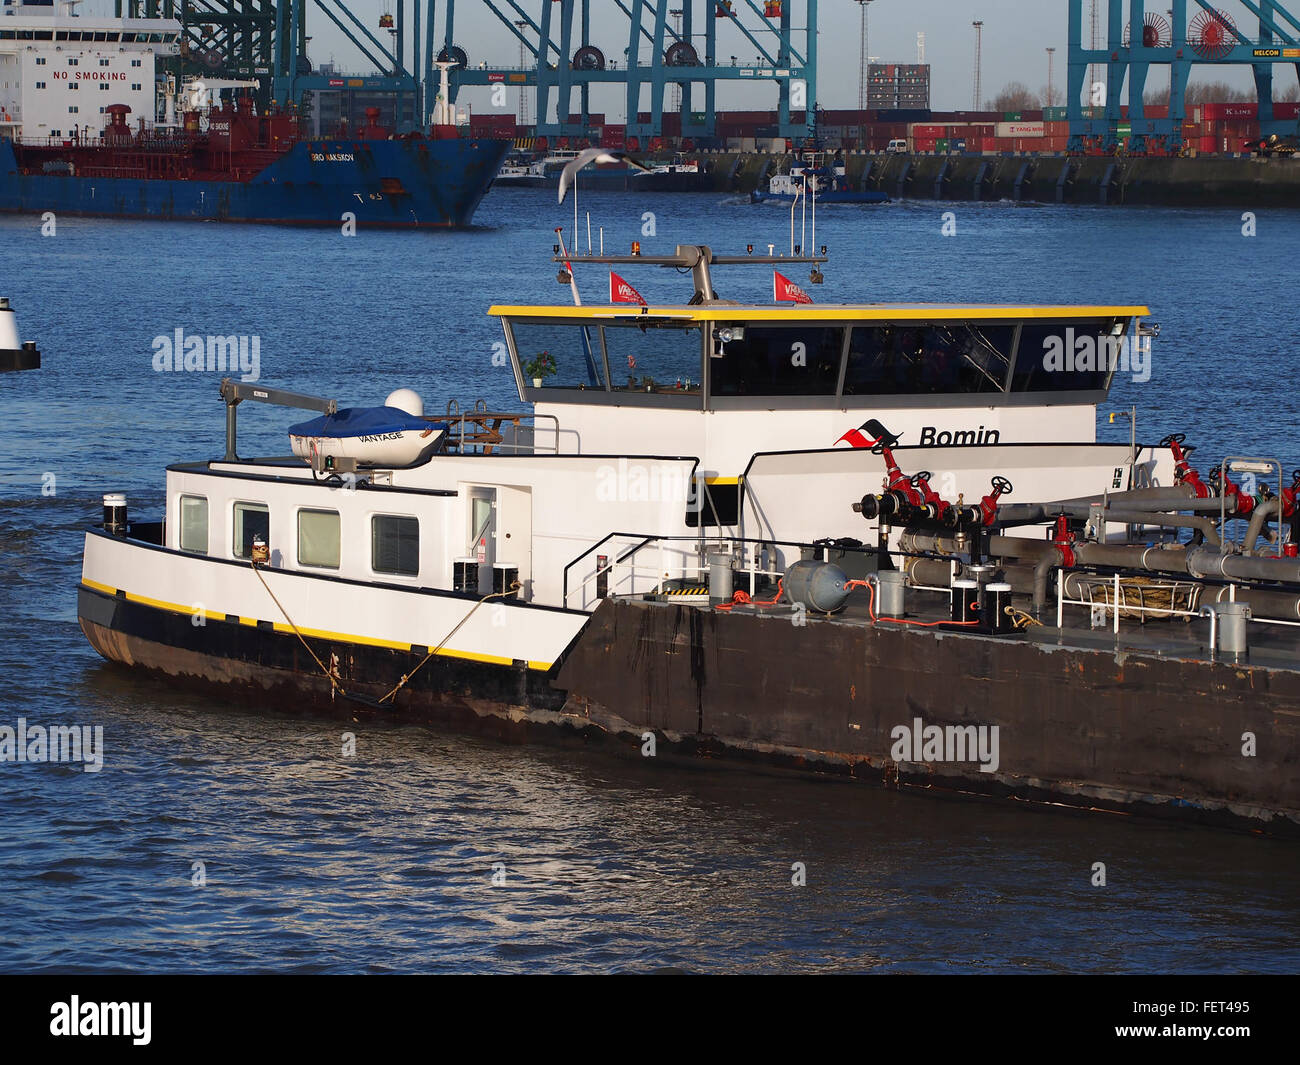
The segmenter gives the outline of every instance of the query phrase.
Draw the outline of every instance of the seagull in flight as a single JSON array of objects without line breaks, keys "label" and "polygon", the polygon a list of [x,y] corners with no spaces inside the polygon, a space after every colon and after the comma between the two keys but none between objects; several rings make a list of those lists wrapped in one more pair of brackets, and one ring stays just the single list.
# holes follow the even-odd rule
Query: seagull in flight
[{"label": "seagull in flight", "polygon": [[590,163],[625,163],[642,172],[650,172],[651,168],[630,156],[624,150],[594,147],[583,150],[565,166],[560,176],[558,196],[558,203],[563,204],[570,186],[575,184],[578,172]]}]

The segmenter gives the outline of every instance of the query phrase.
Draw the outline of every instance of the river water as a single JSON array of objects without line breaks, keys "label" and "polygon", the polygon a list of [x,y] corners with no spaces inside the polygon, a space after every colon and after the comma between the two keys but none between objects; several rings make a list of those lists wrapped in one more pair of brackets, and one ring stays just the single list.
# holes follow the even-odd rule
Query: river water
[{"label": "river water", "polygon": [[[491,363],[500,328],[484,313],[489,302],[566,301],[550,260],[553,226],[572,222],[547,190],[496,189],[484,201],[473,230],[455,233],[366,233],[64,219],[45,237],[36,218],[0,218],[0,294],[12,298],[24,338],[39,341],[44,369],[0,378],[0,561],[0,723],[102,725],[105,763],[97,774],[54,764],[0,763],[0,969],[66,971],[710,971],[1285,972],[1300,968],[1300,846],[1211,830],[894,794],[844,783],[645,765],[587,751],[506,747],[416,728],[358,726],[355,756],[343,757],[341,727],[193,695],[103,663],[82,639],[74,615],[82,536],[105,491],[126,490],[137,519],[159,510],[165,463],[220,454],[224,427],[216,374],[155,372],[154,338],[186,333],[256,336],[263,383],[366,405],[407,384],[437,410],[449,399],[516,405],[509,373]],[[817,302],[896,300],[1145,303],[1161,326],[1147,381],[1120,374],[1098,427],[1101,438],[1128,439],[1128,423],[1108,424],[1104,413],[1137,404],[1139,437],[1188,432],[1203,469],[1224,454],[1263,454],[1300,467],[1300,403],[1289,381],[1300,317],[1293,295],[1300,212],[1106,208],[928,203],[820,210],[816,238],[832,255]],[[788,211],[716,195],[581,194],[610,251],[639,239],[647,254],[701,241],[725,252],[789,242]],[[285,411],[241,407],[242,449],[283,454]],[[628,276],[650,301],[686,299],[688,280],[667,270]],[[755,302],[770,299],[770,275],[718,272],[721,294]],[[604,272],[578,270],[588,300],[603,300]]]}]

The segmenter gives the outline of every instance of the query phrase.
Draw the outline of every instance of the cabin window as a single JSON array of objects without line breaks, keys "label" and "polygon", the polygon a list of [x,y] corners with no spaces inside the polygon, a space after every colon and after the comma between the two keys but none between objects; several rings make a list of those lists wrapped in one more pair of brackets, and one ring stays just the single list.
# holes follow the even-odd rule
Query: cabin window
[{"label": "cabin window", "polygon": [[1098,320],[1047,322],[1026,322],[1022,329],[1011,386],[1013,392],[1096,391],[1107,389],[1113,368],[1128,369],[1131,354],[1123,320]]},{"label": "cabin window", "polygon": [[[659,319],[641,320],[631,311],[624,322],[612,323],[598,320],[588,324],[567,322],[511,322],[511,329],[526,386],[537,387],[534,378],[541,380],[541,387],[605,390],[607,365],[611,390],[662,393],[700,392],[701,332],[698,326]],[[533,374],[529,364],[544,351],[556,366],[554,374]]]},{"label": "cabin window", "polygon": [[299,565],[338,569],[340,564],[340,513],[332,510],[303,509],[298,511],[298,561]]},{"label": "cabin window", "polygon": [[719,324],[714,330],[714,357],[710,359],[711,393],[717,396],[832,396],[836,393],[845,329],[837,327],[807,326],[802,327],[734,326]]},{"label": "cabin window", "polygon": [[234,506],[234,523],[233,554],[239,558],[250,558],[254,537],[259,537],[269,545],[269,509],[264,503],[236,502]]},{"label": "cabin window", "polygon": [[533,386],[539,380],[541,387],[605,390],[604,362],[598,328],[589,326],[543,322],[539,323],[513,323],[513,334],[526,386]]},{"label": "cabin window", "polygon": [[372,568],[375,572],[407,576],[417,576],[419,572],[419,521],[415,517],[391,515],[373,515],[371,524],[372,538]]},{"label": "cabin window", "polygon": [[699,327],[683,327],[680,323],[652,324],[630,323],[601,327],[609,364],[613,391],[685,392],[699,393],[701,385],[701,331]]},{"label": "cabin window", "polygon": [[1014,336],[1014,326],[973,323],[887,324],[853,327],[843,389],[843,395],[883,395],[962,394],[1004,391]]},{"label": "cabin window", "polygon": [[209,547],[209,518],[208,501],[204,496],[180,495],[180,547],[182,551],[207,554]]}]

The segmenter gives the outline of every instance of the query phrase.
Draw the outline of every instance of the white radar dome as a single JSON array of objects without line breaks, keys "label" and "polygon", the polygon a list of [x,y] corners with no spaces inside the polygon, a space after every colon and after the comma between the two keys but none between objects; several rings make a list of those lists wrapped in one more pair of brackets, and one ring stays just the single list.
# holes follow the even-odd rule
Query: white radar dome
[{"label": "white radar dome", "polygon": [[399,409],[415,417],[423,417],[423,403],[419,394],[410,388],[403,388],[394,391],[388,395],[385,401],[385,406]]}]

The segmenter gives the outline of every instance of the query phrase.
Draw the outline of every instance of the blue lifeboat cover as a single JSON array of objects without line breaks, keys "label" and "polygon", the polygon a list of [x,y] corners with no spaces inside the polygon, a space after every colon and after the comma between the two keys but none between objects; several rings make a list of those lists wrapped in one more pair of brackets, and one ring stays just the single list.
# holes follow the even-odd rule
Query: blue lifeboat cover
[{"label": "blue lifeboat cover", "polygon": [[331,415],[324,415],[289,427],[289,434],[293,436],[332,438],[342,438],[388,434],[411,430],[447,429],[446,423],[430,422],[393,407],[380,406],[342,409]]}]

